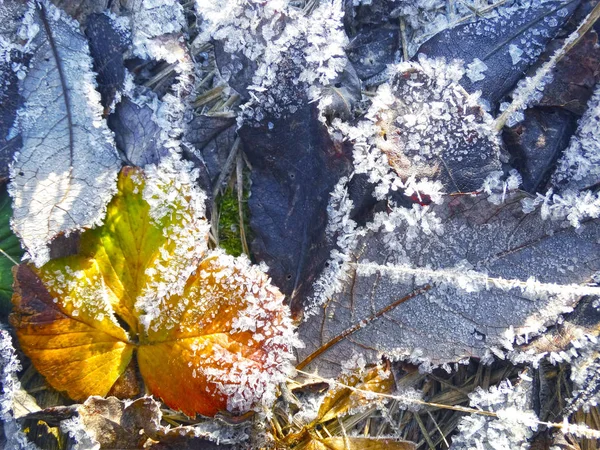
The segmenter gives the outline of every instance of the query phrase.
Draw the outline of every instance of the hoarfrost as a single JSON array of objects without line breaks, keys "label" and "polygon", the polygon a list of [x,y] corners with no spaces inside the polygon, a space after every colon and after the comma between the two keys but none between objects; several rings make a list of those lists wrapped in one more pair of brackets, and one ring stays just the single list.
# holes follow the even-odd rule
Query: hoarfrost
[{"label": "hoarfrost", "polygon": [[346,62],[344,47],[347,43],[347,37],[343,30],[343,12],[341,0],[329,0],[322,2],[313,12],[308,15],[283,0],[277,0],[268,2],[237,0],[221,0],[214,2],[197,0],[196,9],[202,18],[201,33],[196,42],[206,42],[211,39],[222,41],[226,52],[240,54],[257,65],[249,90],[251,99],[243,106],[244,116],[253,121],[261,121],[267,114],[274,117],[294,113],[308,94],[313,100],[320,96],[319,86],[324,86],[345,68]]},{"label": "hoarfrost", "polygon": [[20,85],[20,92],[24,99],[24,106],[18,111],[17,126],[23,141],[22,149],[17,153],[10,171],[11,179],[9,190],[14,202],[13,229],[20,237],[34,263],[39,267],[49,259],[48,242],[60,233],[67,234],[75,230],[100,224],[104,216],[106,205],[115,191],[119,162],[111,134],[101,116],[100,97],[95,88],[95,81],[86,40],[79,30],[79,26],[47,1],[31,3],[23,23],[22,34],[30,39],[27,48],[31,55],[31,63],[27,75]]},{"label": "hoarfrost", "polygon": [[[404,359],[421,364],[423,369],[472,357],[489,358],[492,351],[501,356],[512,349],[518,336],[532,336],[543,331],[562,314],[570,311],[582,295],[598,293],[598,288],[584,286],[598,267],[600,225],[594,221],[583,224],[576,231],[559,223],[543,220],[540,213],[522,214],[519,195],[507,194],[503,205],[493,206],[483,196],[446,198],[443,204],[426,206],[413,205],[413,210],[389,205],[389,211],[376,214],[372,223],[355,231],[356,236],[339,260],[351,270],[345,272],[348,281],[335,284],[340,292],[326,299],[311,312],[315,314],[300,326],[300,335],[304,336],[307,348],[299,351],[301,360],[319,347],[362,321],[366,325],[335,345],[335,361],[344,361],[355,351],[364,351],[368,362],[375,362],[381,353],[391,358]],[[326,353],[310,365],[328,376],[340,368]]]},{"label": "hoarfrost", "polygon": [[165,60],[170,63],[174,63],[181,58],[181,49],[177,43],[178,39],[175,35],[182,31],[184,22],[183,8],[177,0],[140,0],[131,7],[133,12],[132,21],[132,35],[133,51],[136,56],[145,59]]},{"label": "hoarfrost", "polygon": [[8,331],[0,327],[0,419],[3,424],[6,441],[0,444],[4,444],[5,448],[19,450],[37,450],[37,446],[29,442],[20,425],[14,417],[14,405],[15,397],[20,388],[20,384],[17,377],[17,373],[21,368],[21,366],[12,343],[12,339]]},{"label": "hoarfrost", "polygon": [[521,379],[515,387],[507,379],[486,391],[479,387],[470,395],[470,406],[486,411],[495,413],[498,417],[491,417],[483,415],[472,414],[462,418],[458,425],[459,434],[453,437],[451,450],[469,450],[473,449],[484,450],[529,450],[529,439],[537,429],[539,420],[532,409],[531,390],[531,382],[526,379]]}]

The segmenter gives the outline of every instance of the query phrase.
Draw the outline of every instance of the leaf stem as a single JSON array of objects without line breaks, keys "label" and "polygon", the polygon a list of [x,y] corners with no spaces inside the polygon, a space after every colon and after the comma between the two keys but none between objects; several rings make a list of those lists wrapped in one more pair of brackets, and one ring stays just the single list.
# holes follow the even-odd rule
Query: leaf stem
[{"label": "leaf stem", "polygon": [[432,288],[432,285],[428,284],[417,289],[405,296],[393,302],[367,318],[360,321],[356,324],[349,328],[320,347],[297,365],[295,369],[300,370],[304,368],[316,358],[347,337],[359,330],[365,327],[369,323],[395,308],[401,304],[413,298],[426,292]]}]

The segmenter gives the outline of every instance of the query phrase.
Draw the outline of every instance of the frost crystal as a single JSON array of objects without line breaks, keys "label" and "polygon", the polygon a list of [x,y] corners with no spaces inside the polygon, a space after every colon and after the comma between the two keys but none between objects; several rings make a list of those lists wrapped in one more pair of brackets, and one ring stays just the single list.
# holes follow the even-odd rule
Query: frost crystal
[{"label": "frost crystal", "polygon": [[199,41],[207,41],[212,38],[223,42],[225,51],[242,55],[257,66],[249,89],[251,100],[243,107],[245,117],[260,122],[267,113],[277,117],[283,114],[294,113],[312,85],[310,93],[313,98],[319,95],[319,90],[314,90],[314,85],[325,85],[344,69],[346,62],[344,47],[347,43],[347,38],[343,30],[343,12],[341,0],[325,0],[309,15],[291,6],[287,1],[277,0],[266,2],[254,0],[227,0],[211,1],[197,0],[196,9],[203,19]]},{"label": "frost crystal", "polygon": [[16,393],[20,388],[20,384],[17,377],[17,372],[22,368],[17,358],[10,334],[5,330],[0,327],[0,385],[1,389],[0,396],[0,421],[2,421],[4,428],[4,434],[6,439],[5,448],[19,450],[36,450],[37,446],[29,442],[26,436],[21,429],[20,424],[15,420],[13,410],[14,398]]},{"label": "frost crystal", "polygon": [[524,378],[515,386],[506,380],[486,391],[480,388],[469,395],[471,406],[482,410],[496,413],[497,417],[472,414],[462,418],[458,425],[459,434],[452,439],[451,450],[513,450],[518,449],[525,450],[529,449],[528,439],[532,436],[538,425],[538,418],[532,410],[531,391],[531,383]]},{"label": "frost crystal", "polygon": [[163,159],[159,165],[151,165],[146,168],[146,181],[143,196],[150,206],[150,216],[158,225],[164,219],[168,220],[176,215],[181,221],[174,221],[164,232],[168,239],[161,250],[160,255],[146,272],[149,279],[145,288],[135,304],[140,314],[140,321],[147,328],[153,323],[155,329],[162,327],[171,328],[177,324],[170,322],[171,317],[165,313],[161,315],[162,307],[172,295],[182,295],[186,283],[191,274],[195,271],[200,260],[207,251],[207,236],[210,228],[205,218],[205,194],[197,186],[198,169],[193,169],[193,164],[182,160],[177,155]]},{"label": "frost crystal", "polygon": [[484,62],[477,58],[475,58],[472,63],[467,66],[466,74],[469,79],[474,83],[478,81],[482,80],[486,77],[484,73],[488,68]]}]

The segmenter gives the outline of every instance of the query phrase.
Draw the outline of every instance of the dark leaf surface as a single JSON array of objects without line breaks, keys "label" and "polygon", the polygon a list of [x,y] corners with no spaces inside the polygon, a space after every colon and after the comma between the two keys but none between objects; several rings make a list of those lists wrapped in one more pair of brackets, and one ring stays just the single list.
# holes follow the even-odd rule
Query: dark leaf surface
[{"label": "dark leaf surface", "polygon": [[[517,197],[498,207],[481,198],[458,197],[434,208],[444,229],[427,233],[423,231],[423,222],[436,229],[434,218],[421,209],[413,209],[414,216],[403,208],[379,216],[381,227],[371,228],[360,241],[353,259],[358,265],[341,293],[316,310],[316,314],[300,326],[300,334],[305,337],[306,349],[299,349],[300,361],[352,327],[356,330],[316,357],[308,368],[318,368],[322,374],[337,373],[341,362],[349,360],[356,354],[364,354],[368,362],[375,360],[378,353],[415,362],[438,365],[471,357],[489,357],[491,349],[497,352],[511,350],[516,335],[533,335],[549,323],[554,323],[559,313],[568,312],[580,297],[571,286],[588,282],[600,266],[600,223],[592,220],[578,229],[564,228],[559,223],[542,220],[538,213],[523,214]],[[555,283],[568,286],[550,293],[531,285],[532,277],[543,283]],[[376,264],[377,270],[360,272],[362,264]],[[394,231],[385,231],[386,222],[397,224]],[[400,303],[389,310],[384,310],[395,302]]]},{"label": "dark leaf surface", "polygon": [[[585,112],[587,103],[593,92],[594,87],[600,79],[600,48],[598,44],[598,35],[595,30],[590,30],[577,45],[560,60],[553,72],[552,79],[544,89],[543,95],[538,104],[542,106],[560,106],[576,114],[581,115]],[[553,42],[552,47],[559,46],[562,42]]]},{"label": "dark leaf surface", "polygon": [[395,54],[398,49],[399,39],[399,28],[388,26],[374,29],[367,28],[359,32],[351,41],[347,49],[348,58],[352,62],[359,77],[364,80],[374,76],[386,69],[387,65],[395,62]]},{"label": "dark leaf surface", "polygon": [[125,67],[123,61],[123,54],[131,44],[123,32],[118,30],[113,21],[107,14],[93,14],[88,17],[85,32],[87,38],[89,43],[90,53],[94,61],[93,66],[97,75],[98,91],[100,92],[102,105],[106,108],[111,105],[117,92],[122,89],[125,78]]},{"label": "dark leaf surface", "polygon": [[525,121],[509,128],[505,128],[503,135],[504,141],[513,158],[512,165],[519,170],[523,180],[522,188],[532,194],[544,189],[554,169],[555,164],[561,153],[567,147],[570,137],[576,129],[576,118],[570,112],[557,108],[536,108],[525,111]]},{"label": "dark leaf surface", "polygon": [[557,1],[546,2],[540,5],[530,5],[502,10],[500,17],[479,19],[475,22],[455,27],[437,34],[421,46],[418,53],[423,53],[431,58],[444,57],[451,60],[456,59],[463,61],[467,69],[471,68],[470,76],[464,77],[461,83],[468,92],[482,91],[482,98],[486,100],[495,108],[500,100],[508,93],[542,52],[547,44],[556,34],[578,5],[579,0],[572,0],[568,2]]},{"label": "dark leaf surface", "polygon": [[140,105],[128,97],[124,97],[116,107],[114,112],[108,118],[108,124],[115,134],[115,141],[117,148],[130,164],[142,167],[148,164],[158,163],[162,157],[168,154],[168,150],[163,147],[159,138],[162,130],[153,118],[154,112],[152,108],[145,104]]},{"label": "dark leaf surface", "polygon": [[249,201],[251,220],[250,225],[256,237],[252,244],[252,249],[258,260],[265,261],[270,267],[269,273],[282,292],[291,298],[293,312],[297,313],[301,306],[298,302],[310,289],[310,285],[325,264],[329,251],[326,245],[325,232],[329,194],[339,178],[348,168],[348,158],[334,146],[318,119],[315,105],[308,105],[284,120],[273,120],[271,130],[268,124],[257,127],[246,126],[239,131],[245,151],[252,165],[252,189]]}]

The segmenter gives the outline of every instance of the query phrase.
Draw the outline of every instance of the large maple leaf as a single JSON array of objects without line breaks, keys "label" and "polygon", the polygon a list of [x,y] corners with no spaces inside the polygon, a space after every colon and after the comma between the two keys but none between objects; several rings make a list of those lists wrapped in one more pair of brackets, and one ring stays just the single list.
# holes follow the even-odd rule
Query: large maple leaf
[{"label": "large maple leaf", "polygon": [[275,385],[286,376],[293,344],[293,327],[281,293],[271,285],[267,275],[244,258],[234,258],[217,251],[207,251],[208,224],[204,218],[204,196],[195,186],[195,175],[183,161],[167,158],[158,166],[148,166],[145,171],[131,167],[123,168],[118,181],[118,193],[109,204],[104,225],[82,234],[80,254],[50,261],[41,268],[23,264],[15,270],[14,312],[10,317],[23,350],[51,385],[78,401],[93,395],[106,395],[128,366],[136,352],[139,370],[148,390],[173,408],[190,415],[213,415],[220,411],[242,412],[272,399]]}]

